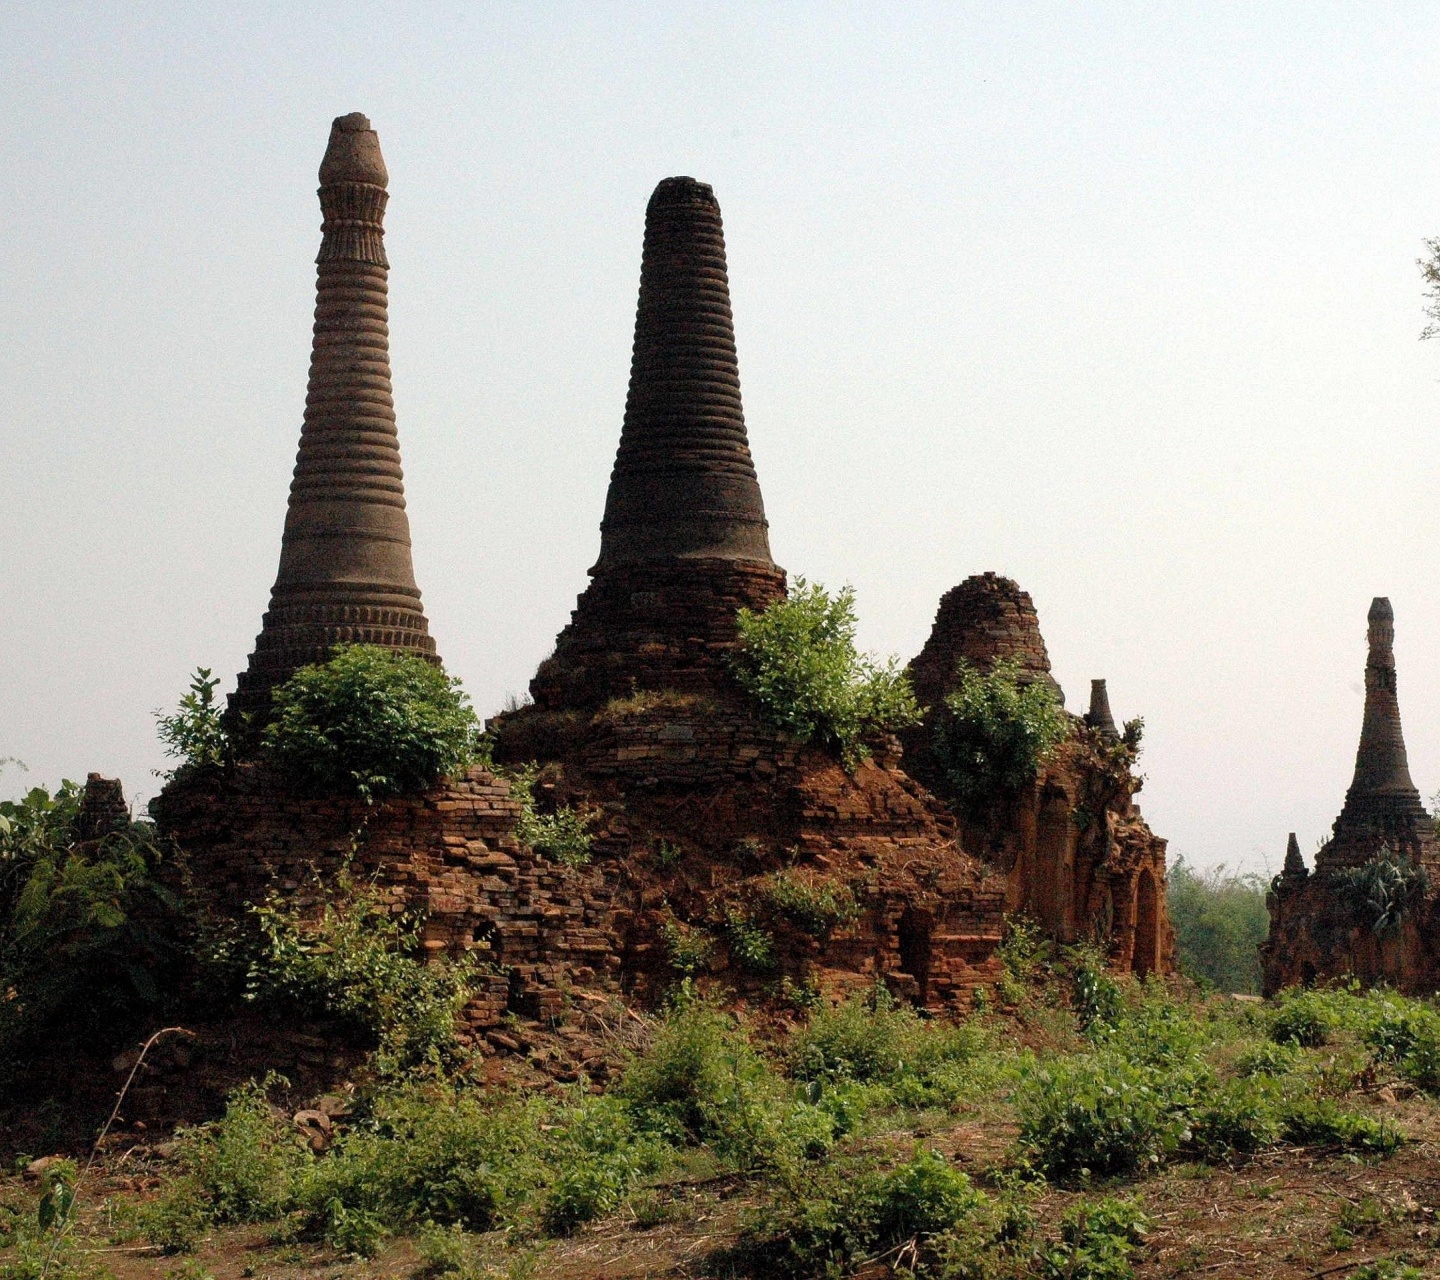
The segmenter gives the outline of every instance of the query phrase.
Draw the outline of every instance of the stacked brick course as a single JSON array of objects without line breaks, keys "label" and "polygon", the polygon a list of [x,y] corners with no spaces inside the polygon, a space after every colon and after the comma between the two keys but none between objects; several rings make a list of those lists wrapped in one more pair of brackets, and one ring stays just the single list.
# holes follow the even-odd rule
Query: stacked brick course
[{"label": "stacked brick course", "polygon": [[559,1010],[560,992],[569,981],[617,990],[618,944],[611,927],[615,886],[600,871],[574,870],[537,857],[517,842],[514,827],[520,809],[507,784],[481,768],[419,796],[395,797],[368,807],[359,799],[296,797],[263,765],[245,762],[226,774],[194,774],[170,784],[151,807],[160,830],[177,838],[186,850],[199,902],[221,914],[277,894],[302,909],[315,908],[332,893],[338,873],[346,868],[357,883],[373,882],[383,908],[422,920],[422,946],[454,957],[477,948],[497,967],[467,1015],[475,1027],[493,1027],[509,1007],[537,1016]]},{"label": "stacked brick course", "polygon": [[725,652],[735,644],[735,612],[740,606],[760,610],[785,594],[785,574],[771,559],[763,501],[752,460],[742,406],[721,214],[711,187],[686,176],[660,182],[647,207],[630,383],[622,430],[601,525],[601,547],[590,585],[530,688],[536,704],[545,709],[593,707],[638,689],[712,690]]}]

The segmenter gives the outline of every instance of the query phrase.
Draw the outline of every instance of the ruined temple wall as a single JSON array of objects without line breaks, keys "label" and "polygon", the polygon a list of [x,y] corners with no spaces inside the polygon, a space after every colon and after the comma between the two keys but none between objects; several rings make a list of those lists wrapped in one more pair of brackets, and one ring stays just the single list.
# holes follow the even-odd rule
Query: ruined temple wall
[{"label": "ruined temple wall", "polygon": [[[961,844],[1006,875],[1006,909],[1034,917],[1050,937],[1068,943],[1094,938],[1106,947],[1115,967],[1141,974],[1173,972],[1175,965],[1174,939],[1165,905],[1166,843],[1151,831],[1132,800],[1138,785],[1120,751],[1102,681],[1092,691],[1092,718],[1071,717],[1072,733],[1043,767],[1032,787],[982,818],[959,814]],[[943,795],[947,782],[930,749],[945,696],[957,686],[959,663],[965,662],[986,673],[1006,659],[1018,664],[1022,679],[1045,682],[1064,699],[1053,677],[1033,601],[1014,581],[989,572],[969,578],[941,598],[930,637],[908,668],[920,702],[928,709],[924,722],[902,734],[907,771]]]},{"label": "ruined temple wall", "polygon": [[1151,831],[1126,790],[1115,786],[1116,777],[1102,769],[1087,744],[1088,731],[1079,727],[1073,740],[1062,747],[998,829],[974,830],[962,822],[961,834],[968,847],[987,848],[993,861],[1006,870],[1006,909],[1032,916],[1052,938],[1065,943],[1094,940],[1106,947],[1114,967],[1141,975],[1171,972],[1176,968],[1174,934],[1165,905],[1166,842]]},{"label": "ruined temple wall", "polygon": [[[640,696],[585,719],[528,709],[499,718],[497,751],[549,762],[541,776],[558,801],[588,808],[597,816],[593,842],[599,856],[624,866],[638,897],[627,921],[627,970],[646,977],[654,989],[671,982],[662,935],[667,918],[715,930],[728,910],[752,907],[766,877],[781,869],[855,889],[861,915],[820,942],[782,924],[774,932],[788,976],[815,975],[833,996],[883,980],[908,998],[933,1009],[968,1008],[971,992],[998,977],[1004,884],[959,848],[950,816],[896,766],[898,743],[878,741],[872,759],[848,773],[828,751],[804,744],[764,722],[740,699],[671,695],[650,699]],[[746,994],[758,993],[775,978],[752,980],[730,963],[721,945],[714,973]]]},{"label": "ruined temple wall", "polygon": [[332,891],[337,873],[347,868],[357,883],[372,882],[383,908],[422,918],[425,950],[455,955],[473,950],[507,971],[490,981],[468,1014],[476,1027],[494,1025],[507,1008],[558,1008],[559,992],[567,983],[618,990],[619,944],[612,927],[617,885],[598,868],[576,871],[535,856],[517,842],[514,831],[519,808],[505,783],[479,767],[462,779],[416,796],[392,798],[368,807],[358,799],[296,797],[260,765],[241,765],[230,776],[203,775],[170,783],[151,807],[159,827],[185,850],[195,898],[210,910],[229,915],[274,893],[302,909],[317,906]]},{"label": "ruined temple wall", "polygon": [[1355,979],[1367,986],[1387,985],[1409,995],[1431,995],[1440,990],[1440,904],[1432,894],[1410,911],[1393,931],[1378,935],[1363,911],[1353,910],[1322,871],[1298,883],[1279,876],[1267,900],[1271,920],[1269,934],[1260,948],[1264,993],[1270,996],[1287,987]]}]

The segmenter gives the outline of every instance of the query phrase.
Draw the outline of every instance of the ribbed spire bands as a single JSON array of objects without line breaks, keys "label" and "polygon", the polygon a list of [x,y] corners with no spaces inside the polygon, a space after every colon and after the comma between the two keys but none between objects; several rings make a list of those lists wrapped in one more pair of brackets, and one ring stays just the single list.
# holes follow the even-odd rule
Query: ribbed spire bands
[{"label": "ribbed spire bands", "polygon": [[740,559],[771,563],[764,506],[750,452],[743,413],[720,209],[710,186],[685,176],[662,180],[651,197],[647,210],[630,383],[623,427],[604,512],[599,570],[623,563],[681,557]]},{"label": "ribbed spire bands", "polygon": [[601,529],[601,547],[589,587],[530,686],[536,705],[544,710],[584,708],[639,689],[713,692],[727,686],[725,654],[737,644],[736,612],[743,607],[758,611],[785,595],[785,574],[771,559],[763,502],[748,444],[741,400],[720,210],[710,187],[685,176],[661,181],[647,208],[629,392]]},{"label": "ribbed spire bands", "polygon": [[1383,848],[1390,853],[1428,861],[1436,855],[1433,825],[1410,775],[1399,710],[1394,646],[1394,615],[1388,598],[1376,597],[1368,613],[1368,654],[1365,672],[1365,706],[1353,780],[1340,815],[1334,825],[1334,836],[1317,857],[1317,864],[1327,867],[1354,866],[1373,859]]},{"label": "ribbed spire bands", "polygon": [[232,710],[261,713],[268,707],[270,690],[300,666],[325,659],[337,643],[366,643],[413,651],[433,659],[435,651],[414,577],[388,357],[388,266],[383,239],[388,176],[375,132],[364,115],[356,113],[336,119],[321,169],[322,242],[317,259],[317,294],[310,374],[303,425],[286,518],[278,574],[254,653],[232,700]]}]

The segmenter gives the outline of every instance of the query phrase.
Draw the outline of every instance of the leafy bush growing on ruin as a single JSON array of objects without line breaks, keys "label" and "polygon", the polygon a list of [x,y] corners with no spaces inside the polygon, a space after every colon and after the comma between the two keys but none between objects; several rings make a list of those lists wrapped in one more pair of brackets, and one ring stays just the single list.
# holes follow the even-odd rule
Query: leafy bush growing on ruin
[{"label": "leafy bush growing on ruin", "polygon": [[1042,681],[1022,681],[1019,663],[1012,660],[997,662],[988,674],[961,660],[958,686],[947,696],[935,719],[934,752],[952,798],[974,817],[984,817],[996,804],[1008,801],[1034,780],[1042,764],[1071,732],[1070,721],[1051,688]]},{"label": "leafy bush growing on ruin", "polygon": [[76,832],[81,789],[66,781],[55,793],[36,787],[19,800],[0,802],[0,1081],[28,1058],[26,1047],[59,1036],[82,1033],[89,1043],[103,1043],[127,1032],[135,1021],[158,1010],[166,998],[167,981],[179,966],[184,925],[179,903],[157,878],[163,852],[149,823],[125,822],[96,840],[79,841]]},{"label": "leafy bush growing on ruin", "polygon": [[755,974],[774,973],[778,963],[774,938],[764,926],[745,911],[732,907],[726,911],[723,929],[731,959],[741,970]]},{"label": "leafy bush growing on ruin", "polygon": [[469,956],[459,961],[419,958],[419,927],[414,919],[387,913],[371,888],[357,886],[343,874],[324,902],[318,918],[306,919],[294,906],[278,898],[249,909],[261,937],[246,964],[245,997],[249,1000],[311,1016],[331,1018],[379,1044],[377,1063],[382,1072],[393,1073],[437,1057],[444,1059],[455,1051],[456,1018],[470,996],[477,965]]},{"label": "leafy bush growing on ruin", "polygon": [[168,756],[179,761],[178,769],[197,769],[218,768],[226,762],[231,747],[224,722],[224,708],[214,694],[220,682],[208,668],[200,667],[193,675],[188,691],[181,699],[175,712],[168,714],[156,710],[157,732]]},{"label": "leafy bush growing on ruin", "polygon": [[482,728],[458,680],[419,656],[368,645],[339,645],[328,662],[302,667],[272,692],[274,717],[262,732],[265,751],[297,789],[316,794],[356,794],[370,802],[388,795],[421,791],[445,777],[458,775],[483,756]]},{"label": "leafy bush growing on ruin", "polygon": [[766,908],[817,940],[827,938],[836,927],[855,921],[861,910],[849,885],[802,874],[787,869],[773,873],[761,883],[759,895]]},{"label": "leafy bush growing on ruin", "polygon": [[1340,869],[1330,873],[1338,900],[1349,904],[1356,923],[1366,926],[1378,937],[1388,937],[1397,932],[1403,920],[1424,896],[1429,884],[1428,875],[1423,868],[1404,855],[1396,856],[1383,847],[1376,859],[1357,867]]},{"label": "leafy bush growing on ruin", "polygon": [[686,925],[673,916],[668,916],[662,924],[661,933],[670,967],[683,977],[692,977],[708,968],[715,951],[715,938],[701,926]]},{"label": "leafy bush growing on ruin", "polygon": [[856,620],[853,589],[845,587],[833,596],[820,584],[797,577],[789,596],[758,613],[742,608],[736,617],[741,643],[734,661],[734,675],[771,721],[804,742],[815,741],[839,751],[847,768],[854,769],[870,754],[865,737],[917,724],[921,715],[908,679],[895,657],[880,663],[858,652],[855,643]]},{"label": "leafy bush growing on ruin", "polygon": [[591,812],[565,805],[558,806],[549,812],[541,810],[536,803],[535,785],[539,775],[538,766],[531,764],[505,773],[512,796],[521,805],[516,827],[516,839],[536,853],[574,869],[587,865],[591,858]]}]

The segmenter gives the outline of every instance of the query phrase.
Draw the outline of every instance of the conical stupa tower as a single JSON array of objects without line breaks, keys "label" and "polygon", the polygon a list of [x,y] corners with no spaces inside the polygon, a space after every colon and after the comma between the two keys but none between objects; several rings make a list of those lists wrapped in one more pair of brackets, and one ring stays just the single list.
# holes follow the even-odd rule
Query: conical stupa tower
[{"label": "conical stupa tower", "polygon": [[1437,850],[1432,821],[1410,776],[1400,717],[1394,651],[1394,613],[1387,598],[1376,597],[1368,613],[1368,656],[1365,673],[1365,708],[1354,776],[1331,840],[1316,857],[1321,868],[1356,866],[1371,860],[1383,849],[1421,861],[1434,862]]},{"label": "conical stupa tower", "polygon": [[1112,737],[1119,738],[1119,732],[1109,704],[1106,679],[1092,679],[1090,706],[1085,718],[1085,723],[1102,734]]},{"label": "conical stupa tower", "polygon": [[434,660],[435,650],[414,577],[388,357],[387,259],[382,236],[388,177],[376,134],[365,115],[355,113],[335,119],[319,175],[323,216],[310,377],[298,455],[291,486],[277,577],[254,651],[230,703],[232,713],[266,713],[272,688],[303,665],[324,660],[338,643],[366,643],[409,651]]},{"label": "conical stupa tower", "polygon": [[1282,875],[1288,878],[1303,879],[1307,877],[1309,872],[1300,849],[1296,833],[1292,832],[1288,835],[1287,849],[1283,865]]},{"label": "conical stupa tower", "polygon": [[530,685],[537,705],[547,709],[586,707],[638,689],[713,690],[723,653],[736,643],[735,614],[741,606],[759,610],[785,594],[785,574],[771,559],[765,514],[743,417],[720,208],[710,187],[687,176],[662,180],[648,204],[629,393],[602,524],[600,555],[570,623]]}]

